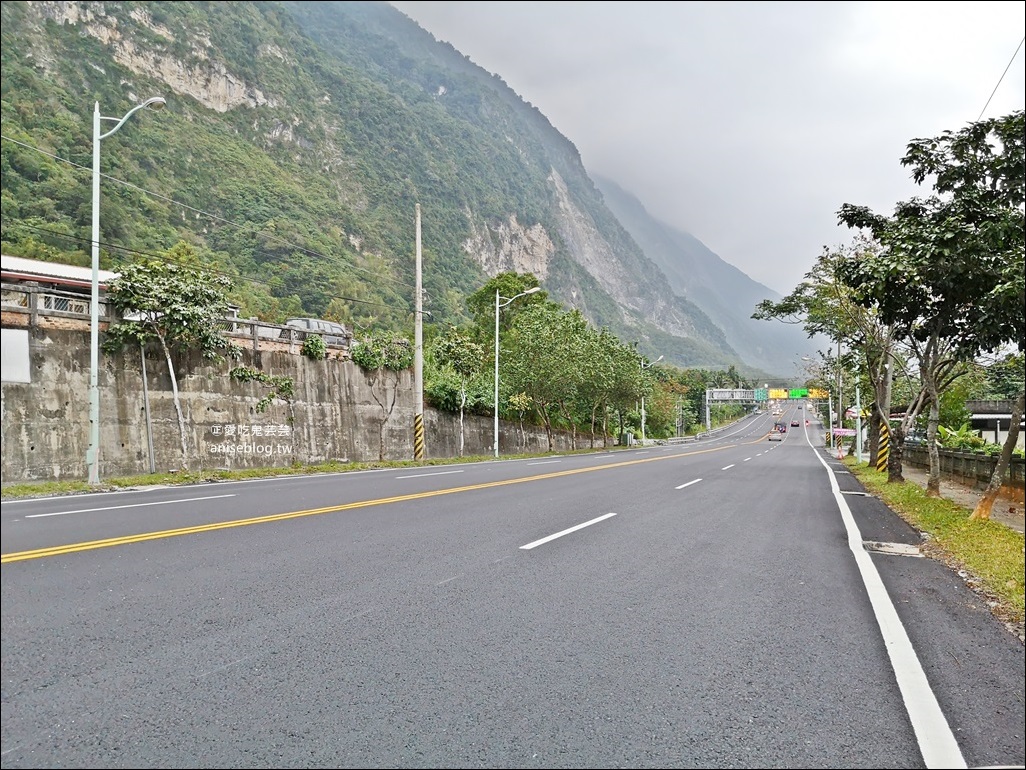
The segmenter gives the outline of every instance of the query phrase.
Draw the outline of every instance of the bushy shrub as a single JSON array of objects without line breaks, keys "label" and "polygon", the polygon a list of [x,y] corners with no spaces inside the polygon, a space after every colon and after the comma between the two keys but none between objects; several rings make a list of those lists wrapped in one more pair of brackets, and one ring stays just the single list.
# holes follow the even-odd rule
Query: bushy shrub
[{"label": "bushy shrub", "polygon": [[[997,443],[989,442],[980,436],[972,432],[968,424],[963,424],[957,431],[943,426],[938,426],[938,443],[941,448],[959,451],[980,453],[995,457],[1001,454],[1004,445]],[[1016,446],[1013,450],[1013,457],[1024,457],[1026,453]]]},{"label": "bushy shrub", "polygon": [[384,332],[353,343],[351,350],[352,361],[365,370],[372,371],[383,369],[398,371],[408,368],[413,364],[414,353],[412,343],[400,334],[389,332]]},{"label": "bushy shrub", "polygon": [[308,334],[303,343],[301,351],[303,355],[314,360],[324,360],[327,356],[327,347],[323,337],[318,334]]}]

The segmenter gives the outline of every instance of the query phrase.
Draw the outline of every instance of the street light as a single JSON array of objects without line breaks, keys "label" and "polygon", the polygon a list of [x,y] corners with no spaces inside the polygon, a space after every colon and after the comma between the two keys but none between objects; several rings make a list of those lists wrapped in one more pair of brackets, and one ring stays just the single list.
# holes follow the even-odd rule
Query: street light
[{"label": "street light", "polygon": [[[158,110],[167,105],[163,97],[152,97],[134,107],[121,118],[113,118],[101,116],[98,102],[95,103],[93,118],[92,212],[92,231],[91,235],[92,263],[90,316],[90,379],[89,400],[90,440],[86,458],[90,484],[99,484],[99,398],[98,379],[99,357],[98,349],[99,331],[99,207],[100,185],[100,142],[118,131],[133,114],[143,108]],[[101,121],[116,121],[116,125],[105,133],[101,133]]]},{"label": "street light", "polygon": [[[645,426],[646,416],[644,398],[644,393],[642,393],[641,400],[641,442],[643,446],[645,443]],[[663,359],[663,355],[660,355],[656,360],[651,362],[646,365],[643,361],[639,362],[642,372],[661,360]]]},{"label": "street light", "polygon": [[495,314],[494,387],[494,457],[499,458],[499,309],[512,303],[515,299],[538,292],[541,287],[535,286],[509,298],[501,297],[498,289],[496,289],[495,308]]}]

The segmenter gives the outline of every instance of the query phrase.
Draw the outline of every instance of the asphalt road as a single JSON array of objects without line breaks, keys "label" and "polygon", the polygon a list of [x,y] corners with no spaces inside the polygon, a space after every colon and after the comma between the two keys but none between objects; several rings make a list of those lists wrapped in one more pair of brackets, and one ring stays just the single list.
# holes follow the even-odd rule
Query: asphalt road
[{"label": "asphalt road", "polygon": [[719,436],[687,444],[548,458],[183,486],[4,503],[2,510],[2,767],[462,767],[945,768],[1024,765],[1024,649],[959,577],[942,564],[918,555],[919,535],[862,488],[823,444],[818,426],[791,428],[781,443],[765,440],[773,418],[762,414]]}]

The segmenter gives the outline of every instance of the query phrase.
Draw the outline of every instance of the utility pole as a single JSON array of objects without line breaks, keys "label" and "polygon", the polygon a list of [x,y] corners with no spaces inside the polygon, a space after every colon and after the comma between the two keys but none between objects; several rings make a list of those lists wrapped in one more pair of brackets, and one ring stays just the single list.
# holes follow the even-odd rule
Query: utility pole
[{"label": "utility pole", "polygon": [[856,452],[857,462],[861,463],[863,450],[862,429],[862,419],[860,397],[860,389],[857,383],[855,387],[856,401]]},{"label": "utility pole", "polygon": [[837,369],[838,401],[837,424],[838,432],[835,439],[838,455],[838,459],[842,459],[842,438],[840,432],[843,426],[843,393],[842,389],[843,385],[841,362],[841,340],[839,336],[837,347]]},{"label": "utility pole", "polygon": [[414,437],[414,459],[418,461],[423,460],[425,448],[423,414],[423,331],[422,327],[423,311],[422,270],[421,226],[420,203],[415,205],[416,219],[416,264],[415,295],[415,340],[414,363],[415,394]]}]

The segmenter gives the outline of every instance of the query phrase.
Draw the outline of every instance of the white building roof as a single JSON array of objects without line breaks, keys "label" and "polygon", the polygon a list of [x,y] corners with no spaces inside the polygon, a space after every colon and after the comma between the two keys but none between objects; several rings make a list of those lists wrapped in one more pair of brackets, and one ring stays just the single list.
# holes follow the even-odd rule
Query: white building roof
[{"label": "white building roof", "polygon": [[[75,286],[90,287],[92,282],[92,268],[5,255],[0,257],[0,273],[4,280],[34,281]],[[105,286],[119,275],[116,271],[98,270],[99,285]]]}]

